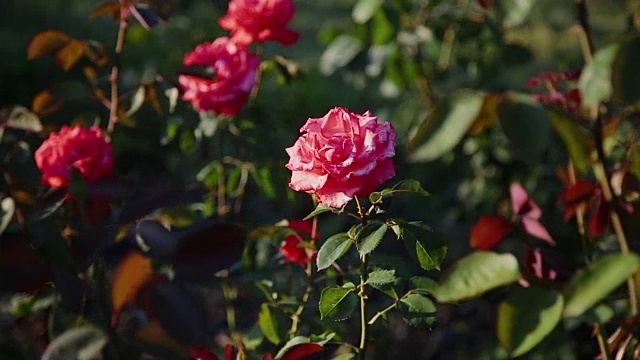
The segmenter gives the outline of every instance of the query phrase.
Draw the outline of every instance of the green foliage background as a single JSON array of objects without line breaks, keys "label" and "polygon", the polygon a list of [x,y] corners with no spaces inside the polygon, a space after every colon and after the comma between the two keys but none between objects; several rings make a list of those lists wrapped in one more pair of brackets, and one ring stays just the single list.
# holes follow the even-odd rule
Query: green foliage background
[{"label": "green foliage background", "polygon": [[[578,34],[573,0],[504,0],[492,2],[492,14],[484,18],[472,18],[469,13],[482,13],[474,0],[404,0],[384,1],[384,15],[377,14],[366,24],[356,24],[351,17],[355,1],[301,1],[296,2],[297,12],[290,26],[302,35],[296,46],[265,45],[265,58],[281,54],[299,66],[299,72],[288,82],[275,70],[265,73],[257,100],[246,107],[237,120],[243,136],[238,140],[252,163],[259,165],[269,185],[252,183],[240,219],[256,225],[303,217],[313,209],[309,197],[286,189],[289,173],[283,166],[287,159],[284,149],[294,143],[299,127],[310,117],[322,117],[331,107],[344,106],[355,112],[370,110],[382,120],[392,122],[398,131],[397,179],[415,178],[433,195],[417,203],[408,198],[392,205],[407,217],[428,222],[450,248],[444,265],[469,253],[468,232],[480,215],[499,213],[508,203],[508,186],[511,181],[520,180],[543,210],[543,220],[557,240],[559,248],[568,253],[581,247],[574,225],[564,223],[556,200],[563,187],[556,177],[555,168],[566,164],[567,157],[559,137],[539,124],[527,125],[532,131],[520,135],[531,148],[526,152],[509,142],[500,126],[489,128],[480,135],[464,137],[459,144],[430,162],[409,162],[407,146],[413,133],[442,97],[464,88],[492,92],[508,90],[527,92],[525,81],[541,72],[580,69],[584,63]],[[27,62],[26,48],[34,34],[47,29],[58,29],[74,37],[94,40],[112,48],[118,25],[107,16],[88,21],[88,14],[101,2],[96,0],[11,0],[0,2],[0,109],[18,104],[29,108],[36,93],[52,87],[72,97],[59,111],[42,118],[45,128],[73,122],[92,124],[97,115],[105,117],[105,111],[88,99],[77,96],[83,92],[81,66],[66,73],[57,68],[52,58]],[[177,112],[162,119],[143,106],[134,125],[119,127],[114,135],[118,173],[154,180],[152,187],[187,189],[213,155],[229,151],[219,133],[203,136],[198,146],[194,133],[204,125],[188,104],[179,102]],[[499,291],[462,305],[444,305],[439,308],[438,324],[433,332],[412,329],[396,318],[390,318],[391,334],[373,330],[382,358],[461,358],[490,359],[507,357],[495,338],[495,304],[505,296]],[[139,84],[159,76],[172,81],[185,53],[197,45],[224,35],[215,20],[226,12],[225,1],[197,0],[175,0],[170,20],[148,32],[137,23],[129,29],[122,61],[122,89],[133,93]],[[638,32],[638,1],[590,0],[589,5],[595,49]],[[579,358],[596,350],[587,326],[581,325],[548,337],[529,358]],[[332,57],[324,52],[338,37],[347,35],[361,45],[351,58],[343,59],[345,48]],[[396,46],[384,66],[366,54],[372,47]],[[343,230],[344,223],[332,220],[321,224],[321,233],[330,234]],[[422,27],[407,26],[421,15],[428,16]],[[422,41],[419,54],[412,53],[411,41]],[[429,92],[420,89],[425,79],[429,82]],[[447,33],[456,35],[447,45]],[[428,14],[416,11],[427,6]]]}]

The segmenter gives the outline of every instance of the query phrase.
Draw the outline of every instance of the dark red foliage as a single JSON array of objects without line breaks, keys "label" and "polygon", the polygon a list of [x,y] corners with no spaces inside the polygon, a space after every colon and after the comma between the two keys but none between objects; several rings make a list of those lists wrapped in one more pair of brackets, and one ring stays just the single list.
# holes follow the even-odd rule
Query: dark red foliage
[{"label": "dark red foliage", "polygon": [[316,357],[312,355],[316,355],[324,351],[324,349],[321,345],[314,343],[306,343],[297,345],[289,349],[281,358],[281,360],[302,360],[314,358]]},{"label": "dark red foliage", "polygon": [[504,238],[510,234],[512,230],[512,226],[510,222],[504,218],[499,216],[482,216],[472,228],[470,238],[470,246],[482,250],[491,250],[501,242]]}]

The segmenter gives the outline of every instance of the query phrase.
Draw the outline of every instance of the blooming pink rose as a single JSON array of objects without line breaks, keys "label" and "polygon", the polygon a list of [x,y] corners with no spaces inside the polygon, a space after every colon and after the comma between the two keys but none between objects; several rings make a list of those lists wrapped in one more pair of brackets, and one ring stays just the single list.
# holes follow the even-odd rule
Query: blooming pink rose
[{"label": "blooming pink rose", "polygon": [[285,27],[292,18],[295,10],[292,0],[231,0],[228,9],[228,13],[219,19],[219,23],[222,28],[231,32],[233,40],[239,43],[247,45],[253,42],[263,42],[267,40],[274,40],[286,45],[294,44],[299,39],[299,33]]},{"label": "blooming pink rose", "polygon": [[388,123],[379,124],[374,116],[368,111],[361,115],[337,106],[321,118],[309,118],[300,131],[305,133],[301,135],[292,147],[285,149],[291,158],[285,166],[293,172],[289,186],[295,190],[315,194],[318,202],[333,208],[340,208],[356,196],[368,195],[379,185],[395,175],[395,170],[392,159],[395,154],[396,133],[392,125]]},{"label": "blooming pink rose", "polygon": [[88,129],[77,126],[72,127],[63,126],[59,132],[50,133],[49,137],[35,152],[35,161],[42,174],[42,183],[49,186],[58,188],[70,185],[71,168],[76,168],[81,174],[86,182],[90,184],[95,182],[99,177],[112,175],[112,147],[104,138],[101,129],[95,126]]},{"label": "blooming pink rose", "polygon": [[182,100],[191,101],[198,111],[212,111],[219,114],[235,115],[239,113],[256,83],[260,59],[254,54],[249,52],[246,46],[238,44],[227,37],[221,37],[212,42],[198,45],[193,51],[186,54],[184,60],[184,66],[199,65],[211,66],[216,78],[210,79],[185,74],[179,75],[179,82],[184,92],[182,96]]},{"label": "blooming pink rose", "polygon": [[[303,266],[307,264],[311,256],[312,261],[316,255],[316,251],[307,252],[307,249],[299,246],[303,240],[301,233],[309,236],[313,235],[312,224],[313,226],[312,220],[289,220],[288,228],[296,231],[297,233],[288,235],[283,241],[285,243],[281,246],[280,251],[286,259],[292,262],[296,262]],[[316,240],[318,236],[316,233]]]}]

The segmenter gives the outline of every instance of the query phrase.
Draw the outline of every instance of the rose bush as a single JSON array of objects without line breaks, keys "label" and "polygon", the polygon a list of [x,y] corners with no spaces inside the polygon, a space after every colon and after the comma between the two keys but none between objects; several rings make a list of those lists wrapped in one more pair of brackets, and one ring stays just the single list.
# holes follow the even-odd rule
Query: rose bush
[{"label": "rose bush", "polygon": [[72,127],[63,126],[59,132],[53,132],[49,136],[35,152],[34,156],[37,166],[42,173],[42,183],[48,186],[57,188],[68,186],[71,181],[71,169],[76,168],[87,183],[91,184],[101,177],[111,175],[113,166],[112,153],[112,145],[106,142],[101,129],[94,126],[88,129],[77,126]]},{"label": "rose bush", "polygon": [[330,110],[323,118],[309,118],[300,131],[304,132],[292,147],[286,149],[290,159],[286,166],[293,173],[289,185],[294,190],[315,194],[318,202],[333,208],[340,208],[357,195],[368,195],[379,185],[393,177],[395,173],[392,159],[395,154],[396,133],[392,125],[386,122],[379,125],[378,119],[368,111],[360,115],[339,106]]},{"label": "rose bush", "polygon": [[222,28],[231,32],[233,40],[239,43],[247,45],[253,42],[263,42],[269,40],[277,41],[285,45],[290,45],[295,43],[299,37],[298,33],[286,27],[288,22],[293,18],[295,8],[292,0],[232,0],[229,4],[228,13],[219,19],[219,24]]},{"label": "rose bush", "polygon": [[221,37],[210,43],[200,44],[192,51],[186,54],[183,62],[185,66],[202,65],[211,67],[215,75],[214,79],[204,78],[192,75],[183,74],[178,78],[183,91],[182,99],[191,102],[198,111],[212,111],[219,114],[234,115],[238,114],[244,105],[250,93],[257,81],[258,69],[260,65],[260,59],[254,54],[249,52],[246,46],[237,43],[227,37]]}]

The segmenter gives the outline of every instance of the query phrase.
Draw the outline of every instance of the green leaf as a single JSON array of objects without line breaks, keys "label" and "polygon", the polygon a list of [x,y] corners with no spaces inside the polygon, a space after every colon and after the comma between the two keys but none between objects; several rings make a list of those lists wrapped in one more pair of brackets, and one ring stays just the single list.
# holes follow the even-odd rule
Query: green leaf
[{"label": "green leaf", "polygon": [[640,257],[634,254],[611,254],[603,257],[592,263],[586,268],[576,274],[569,283],[564,292],[566,303],[564,310],[564,316],[569,317],[579,316],[598,302],[603,299],[624,282],[640,268]]},{"label": "green leaf", "polygon": [[42,356],[41,360],[65,360],[69,359],[88,360],[93,359],[100,355],[102,348],[108,343],[108,338],[106,334],[100,330],[92,326],[84,326],[75,328],[68,330],[50,342]]},{"label": "green leaf", "polygon": [[331,43],[325,50],[321,56],[319,63],[320,72],[324,75],[331,75],[338,69],[347,65],[362,51],[363,45],[358,39],[349,35],[343,34],[334,39]]},{"label": "green leaf", "polygon": [[384,0],[359,0],[353,8],[352,13],[352,17],[354,22],[359,24],[363,24],[367,22],[381,6],[384,2]]},{"label": "green leaf", "polygon": [[383,223],[376,223],[378,222],[368,224],[362,229],[358,235],[356,244],[360,255],[363,256],[369,253],[375,249],[379,244],[388,230],[388,226]]},{"label": "green leaf", "polygon": [[323,244],[318,252],[317,261],[318,270],[322,270],[327,268],[330,266],[347,252],[353,242],[346,233],[339,233],[328,238]]},{"label": "green leaf", "polygon": [[591,106],[597,106],[601,101],[605,101],[611,96],[612,90],[612,63],[620,48],[620,44],[612,44],[600,50],[594,55],[593,60],[584,67],[581,75],[578,81],[578,87],[583,97],[583,105],[588,107]]},{"label": "green leaf", "polygon": [[460,90],[453,93],[446,98],[433,109],[410,139],[408,147],[409,153],[408,160],[412,162],[425,162],[434,160],[455,147],[462,139],[480,112],[484,98],[480,92],[469,90]]},{"label": "green leaf", "polygon": [[511,254],[500,254],[492,252],[477,252],[463,258],[455,263],[444,276],[434,294],[438,301],[443,302],[453,302],[460,301],[477,297],[492,289],[515,282],[520,278],[520,272],[517,259]]},{"label": "green leaf", "polygon": [[263,303],[260,308],[258,320],[260,328],[265,337],[272,343],[276,345],[282,342],[286,335],[288,328],[288,318],[283,312],[278,309],[273,307],[266,303]]},{"label": "green leaf", "polygon": [[640,89],[638,85],[640,82],[640,72],[637,67],[640,62],[640,36],[635,36],[622,44],[616,56],[612,65],[612,87],[614,99],[620,102],[624,105],[632,105],[637,103],[640,98]]},{"label": "green leaf", "polygon": [[396,279],[395,270],[386,270],[378,269],[380,270],[375,270],[369,273],[367,279],[366,284],[371,284],[382,285],[394,282]]},{"label": "green leaf", "polygon": [[322,213],[323,213],[334,210],[332,208],[322,204],[318,204],[315,210],[313,210],[310,214],[306,216],[303,220],[307,220],[312,218]]},{"label": "green leaf", "polygon": [[353,288],[334,287],[336,288],[326,288],[322,291],[319,306],[321,317],[321,319],[327,319],[342,320],[348,318],[352,313],[358,303],[358,297],[355,293]]},{"label": "green leaf", "polygon": [[436,308],[435,304],[431,300],[424,296],[419,294],[410,294],[400,300],[397,304],[397,308],[409,325],[417,327],[430,327],[435,322]]},{"label": "green leaf", "polygon": [[427,191],[423,189],[419,181],[411,179],[407,179],[401,181],[392,187],[392,192],[410,192],[425,196],[429,196],[430,195]]},{"label": "green leaf", "polygon": [[416,257],[421,267],[425,270],[440,269],[440,265],[446,255],[447,250],[447,246],[426,229],[420,226],[412,225],[402,226],[402,238],[411,254]]},{"label": "green leaf", "polygon": [[21,106],[14,106],[11,110],[5,121],[5,125],[10,128],[28,131],[39,132],[43,131],[43,126],[39,117],[27,109]]},{"label": "green leaf", "polygon": [[[382,9],[378,9],[373,16],[373,20],[371,24],[372,40],[373,45],[381,45],[389,43],[396,35],[395,30],[393,24],[389,20],[384,10]],[[370,51],[371,51],[372,47],[369,47]],[[386,60],[386,56],[383,58]],[[380,69],[382,71],[382,65]]]},{"label": "green leaf", "polygon": [[562,295],[556,292],[532,287],[530,288],[520,288],[516,290],[504,301],[499,305],[497,319],[497,335],[500,342],[512,357],[517,357],[529,351],[545,338],[555,327],[561,319],[564,301]]},{"label": "green leaf", "polygon": [[438,285],[436,281],[430,278],[419,276],[413,276],[409,281],[409,289],[413,291],[433,293],[436,289]]},{"label": "green leaf", "polygon": [[504,14],[502,17],[502,24],[504,28],[508,28],[515,27],[523,23],[527,19],[533,8],[536,2],[533,0],[508,0],[504,1],[500,4]]},{"label": "green leaf", "polygon": [[0,202],[0,206],[2,213],[0,223],[0,236],[6,230],[10,223],[15,213],[15,201],[10,197],[6,197]]},{"label": "green leaf", "polygon": [[498,112],[502,129],[509,140],[511,145],[515,152],[521,159],[530,164],[537,164],[548,147],[551,132],[547,111],[540,105],[527,96],[521,95],[514,95],[508,100],[506,99],[500,103]]},{"label": "green leaf", "polygon": [[552,111],[549,114],[550,124],[563,141],[573,163],[578,172],[582,174],[586,173],[590,167],[589,159],[590,153],[587,141],[587,135],[582,127],[573,119],[559,113]]}]

